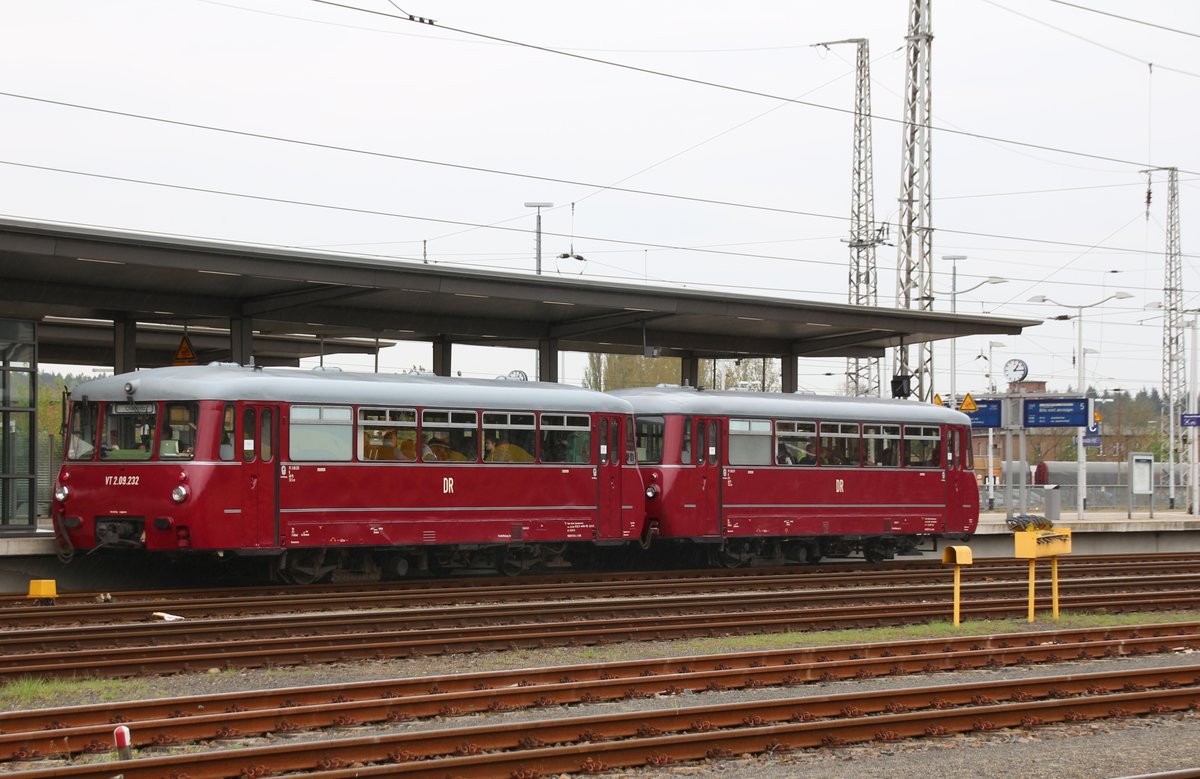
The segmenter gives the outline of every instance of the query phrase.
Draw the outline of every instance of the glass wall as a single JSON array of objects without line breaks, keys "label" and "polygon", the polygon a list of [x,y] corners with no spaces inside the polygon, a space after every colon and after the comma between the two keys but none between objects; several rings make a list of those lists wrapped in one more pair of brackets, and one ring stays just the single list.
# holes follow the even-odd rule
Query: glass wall
[{"label": "glass wall", "polygon": [[35,473],[35,433],[37,425],[36,323],[31,321],[0,319],[0,533],[25,534],[36,528]]}]

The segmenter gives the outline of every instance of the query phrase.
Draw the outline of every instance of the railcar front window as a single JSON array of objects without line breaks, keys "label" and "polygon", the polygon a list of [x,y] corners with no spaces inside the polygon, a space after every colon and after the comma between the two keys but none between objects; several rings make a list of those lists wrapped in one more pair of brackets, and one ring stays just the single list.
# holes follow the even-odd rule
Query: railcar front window
[{"label": "railcar front window", "polygon": [[71,431],[67,451],[67,459],[80,460],[91,460],[95,452],[95,444],[98,430],[99,410],[98,404],[91,402],[77,402],[72,403],[71,410]]},{"label": "railcar front window", "polygon": [[729,464],[734,465],[766,465],[773,462],[771,447],[771,421],[760,419],[729,419]]},{"label": "railcar front window", "polygon": [[290,410],[289,429],[289,452],[291,459],[299,461],[348,461],[352,459],[353,449],[353,411],[350,407],[330,406],[292,406]]},{"label": "railcar front window", "polygon": [[661,464],[663,460],[664,422],[663,417],[644,417],[638,416],[636,420],[636,442],[637,462],[644,464]]},{"label": "railcar front window", "polygon": [[159,458],[165,460],[187,460],[193,458],[196,441],[198,411],[196,403],[167,403],[164,407],[158,450]]},{"label": "railcar front window", "polygon": [[105,408],[104,424],[101,436],[100,457],[105,460],[148,460],[153,452],[157,430],[157,405],[153,403],[119,402],[109,402]]}]

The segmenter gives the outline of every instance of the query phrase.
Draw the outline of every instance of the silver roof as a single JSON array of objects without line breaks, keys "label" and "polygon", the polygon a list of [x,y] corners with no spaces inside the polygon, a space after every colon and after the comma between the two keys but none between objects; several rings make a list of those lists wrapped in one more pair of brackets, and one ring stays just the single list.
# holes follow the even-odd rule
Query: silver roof
[{"label": "silver roof", "polygon": [[970,419],[966,414],[935,405],[913,401],[863,397],[850,397],[732,391],[710,391],[687,387],[660,387],[618,390],[610,393],[630,402],[638,414],[681,414],[725,416],[774,417],[879,422],[904,422],[918,424],[941,424],[970,425]]},{"label": "silver roof", "polygon": [[207,366],[182,366],[150,369],[91,380],[78,385],[72,392],[73,399],[126,400],[126,383],[133,383],[135,400],[239,400],[399,406],[488,408],[522,410],[599,411],[626,414],[633,413],[629,403],[613,395],[556,383],[437,377],[431,374],[383,374],[277,368],[260,369],[212,363]]}]

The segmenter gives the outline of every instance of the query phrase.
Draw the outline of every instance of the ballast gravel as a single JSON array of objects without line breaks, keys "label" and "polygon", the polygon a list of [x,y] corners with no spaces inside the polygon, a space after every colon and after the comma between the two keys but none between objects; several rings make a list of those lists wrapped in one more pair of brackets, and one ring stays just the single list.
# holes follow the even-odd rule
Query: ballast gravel
[{"label": "ballast gravel", "polygon": [[[657,778],[688,777],[736,779],[889,777],[893,779],[996,776],[1029,779],[1072,777],[1114,777],[1200,767],[1200,715],[1187,713],[1045,726],[1036,728],[805,750],[765,756],[745,755],[728,759],[610,772],[613,776]],[[333,729],[302,737],[314,740],[366,735],[377,732],[407,732],[473,725],[501,724],[622,712],[635,716],[639,711],[772,699],[1107,671],[1200,664],[1200,654],[1187,650],[1161,655],[818,683],[799,686],[681,694],[600,704],[552,707],[504,713],[430,719],[388,726]],[[146,679],[149,690],[142,697],[178,696],[440,674],[593,662],[599,661],[588,649],[552,649],[536,651],[436,657],[266,671],[223,671]],[[630,658],[685,654],[674,644],[628,646]],[[234,748],[263,742],[255,739],[231,739],[213,747]],[[71,701],[53,700],[44,705],[68,705]]]}]

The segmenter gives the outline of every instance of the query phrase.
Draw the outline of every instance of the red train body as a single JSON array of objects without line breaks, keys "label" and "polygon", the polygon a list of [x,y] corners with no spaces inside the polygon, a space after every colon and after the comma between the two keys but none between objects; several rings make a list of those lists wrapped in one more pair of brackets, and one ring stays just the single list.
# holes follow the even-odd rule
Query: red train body
[{"label": "red train body", "polygon": [[[765,559],[809,559],[861,550],[871,560],[912,548],[923,538],[969,536],[979,516],[964,415],[910,402],[654,389],[607,394],[552,384],[213,366],[155,369],[82,383],[72,395],[68,452],[56,486],[53,514],[60,545],[68,552],[116,547],[164,553],[265,556],[281,577],[306,582],[329,575],[368,577],[454,569],[500,569],[511,573],[566,564],[605,548],[702,550],[712,562],[730,565]],[[870,466],[885,441],[925,458],[937,447],[939,460]],[[825,458],[856,452],[857,463],[800,465],[801,449],[809,437]],[[785,450],[795,456],[791,463],[775,457]]]},{"label": "red train body", "polygon": [[613,394],[632,403],[637,417],[637,442],[640,467],[649,491],[648,520],[656,537],[704,547],[713,563],[737,564],[755,559],[796,559],[814,561],[823,556],[842,556],[859,549],[871,561],[914,549],[920,541],[935,537],[962,539],[975,532],[980,505],[971,460],[969,419],[963,414],[932,405],[871,398],[838,398],[746,392],[715,392],[676,387],[620,390]]}]

